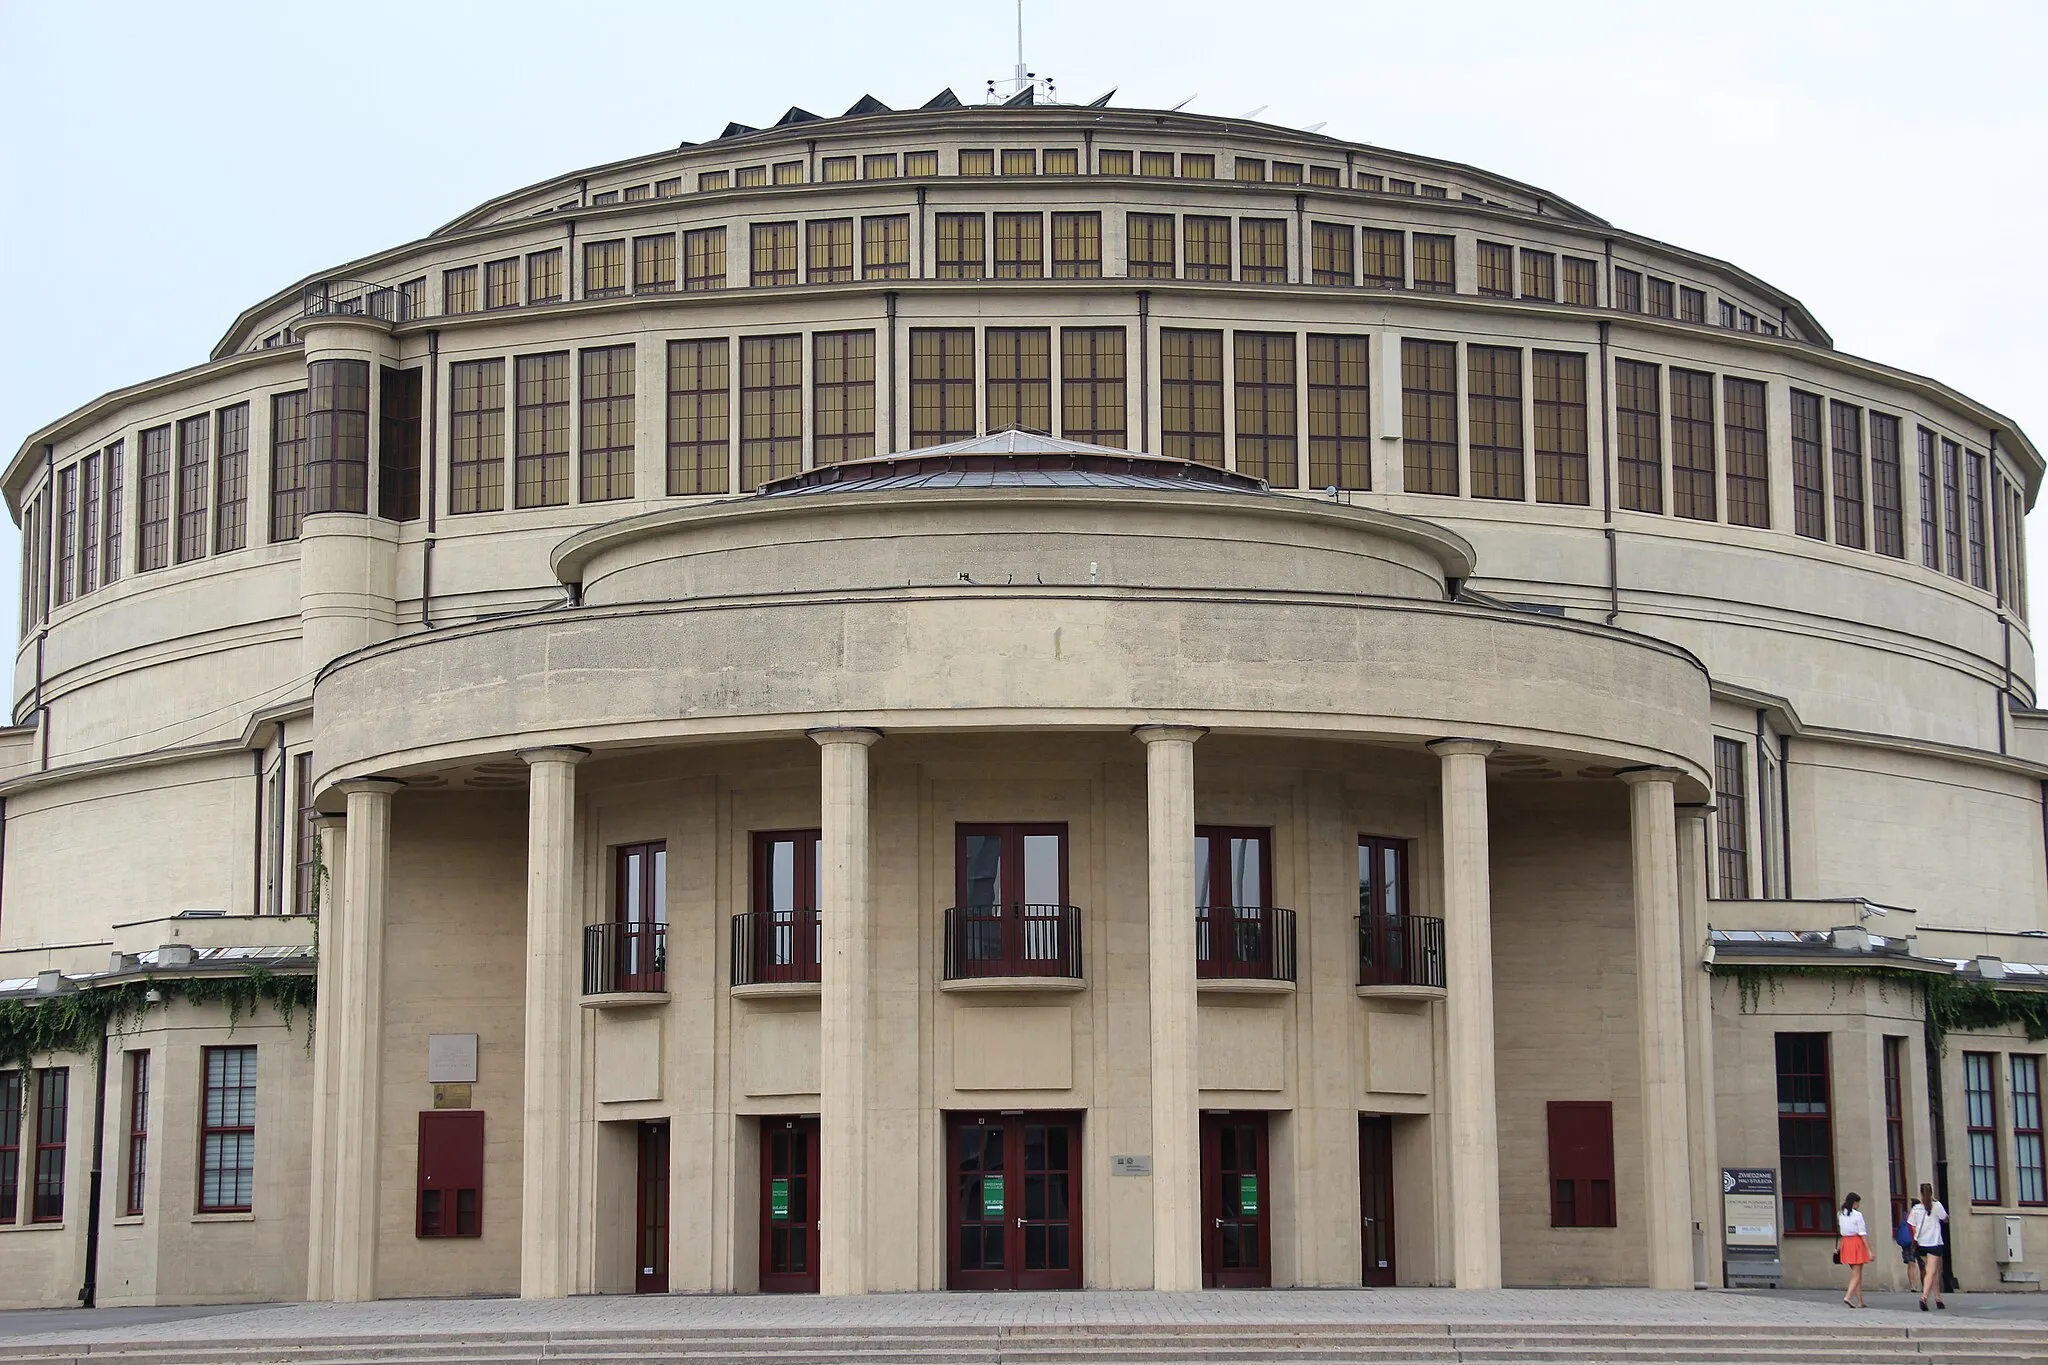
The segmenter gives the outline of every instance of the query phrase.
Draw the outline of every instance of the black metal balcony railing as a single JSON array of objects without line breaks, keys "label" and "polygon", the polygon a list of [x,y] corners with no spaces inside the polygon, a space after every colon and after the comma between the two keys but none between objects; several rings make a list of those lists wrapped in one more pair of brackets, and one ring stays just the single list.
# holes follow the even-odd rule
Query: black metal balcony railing
[{"label": "black metal balcony railing", "polygon": [[583,949],[583,991],[585,995],[665,991],[666,925],[661,923],[611,922],[585,926]]},{"label": "black metal balcony railing", "polygon": [[1359,918],[1359,984],[1367,986],[1416,986],[1441,988],[1445,986],[1444,928],[1442,919],[1414,916],[1371,915]]},{"label": "black metal balcony railing", "polygon": [[1209,906],[1196,908],[1196,953],[1198,978],[1285,981],[1294,981],[1296,973],[1295,918],[1293,910],[1273,907]]},{"label": "black metal balcony railing", "polygon": [[822,946],[820,916],[816,910],[769,910],[738,913],[732,917],[731,976],[733,986],[785,983],[808,983],[821,981]]},{"label": "black metal balcony railing", "polygon": [[1073,906],[1022,904],[953,907],[946,910],[945,977],[949,980],[995,977],[1029,977],[1080,978],[1082,974],[1079,909]]},{"label": "black metal balcony railing", "polygon": [[303,315],[308,317],[327,316],[361,316],[392,323],[410,321],[412,302],[402,288],[354,280],[324,280],[305,285],[303,292]]}]

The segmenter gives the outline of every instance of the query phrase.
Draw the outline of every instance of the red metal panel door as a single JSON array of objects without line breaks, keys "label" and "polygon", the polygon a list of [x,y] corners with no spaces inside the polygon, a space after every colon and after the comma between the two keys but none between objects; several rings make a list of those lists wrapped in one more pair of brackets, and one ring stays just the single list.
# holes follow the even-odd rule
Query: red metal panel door
[{"label": "red metal panel door", "polygon": [[761,1250],[760,1287],[763,1292],[817,1292],[819,1288],[819,1248],[815,1185],[818,1166],[819,1119],[815,1117],[766,1117],[760,1120],[763,1143],[761,1158]]},{"label": "red metal panel door", "polygon": [[1268,1157],[1268,1116],[1262,1112],[1204,1113],[1201,1124],[1204,1282],[1206,1287],[1266,1287],[1270,1285],[1270,1224]]},{"label": "red metal panel door", "polygon": [[640,1123],[638,1127],[638,1167],[636,1209],[636,1293],[667,1293],[669,1286],[670,1130],[666,1121]]},{"label": "red metal panel door", "polygon": [[1392,1118],[1367,1115],[1360,1117],[1360,1184],[1362,1227],[1362,1283],[1367,1286],[1388,1287],[1396,1284],[1394,1191],[1392,1153]]}]

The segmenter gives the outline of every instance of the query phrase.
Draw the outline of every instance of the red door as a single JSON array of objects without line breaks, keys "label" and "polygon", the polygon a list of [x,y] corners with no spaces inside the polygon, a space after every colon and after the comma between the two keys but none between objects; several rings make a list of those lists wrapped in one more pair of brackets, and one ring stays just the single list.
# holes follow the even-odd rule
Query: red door
[{"label": "red door", "polygon": [[636,1293],[667,1293],[669,1288],[669,1214],[670,1130],[665,1120],[638,1124],[638,1158],[636,1240]]},{"label": "red door", "polygon": [[1203,1266],[1205,1288],[1264,1287],[1270,1286],[1270,1203],[1268,1167],[1268,1118],[1264,1112],[1205,1113],[1201,1119],[1202,1162]]},{"label": "red door", "polygon": [[819,1251],[816,1202],[819,1120],[814,1117],[765,1117],[760,1120],[762,1137],[761,1176],[760,1289],[764,1292],[817,1292],[819,1288]]},{"label": "red door", "polygon": [[1360,1183],[1362,1226],[1362,1283],[1367,1286],[1390,1287],[1396,1283],[1393,1167],[1392,1158],[1392,1118],[1366,1115],[1360,1117]]},{"label": "red door", "polygon": [[1078,1114],[1018,1114],[956,1114],[948,1116],[949,1202],[949,1287],[956,1289],[992,1290],[1081,1288],[1081,1126]]}]

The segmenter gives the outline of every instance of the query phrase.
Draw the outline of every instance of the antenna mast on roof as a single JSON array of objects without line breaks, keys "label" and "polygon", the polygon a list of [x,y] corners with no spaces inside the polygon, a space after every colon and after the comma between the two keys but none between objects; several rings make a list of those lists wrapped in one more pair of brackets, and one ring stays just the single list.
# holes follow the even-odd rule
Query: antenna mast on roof
[{"label": "antenna mast on roof", "polygon": [[[1017,0],[1017,50],[1013,77],[1005,83],[992,79],[987,82],[985,106],[1027,106],[1058,103],[1054,81],[1050,78],[1041,78],[1027,68],[1024,53],[1024,0]],[[1008,87],[999,91],[999,84]]]}]

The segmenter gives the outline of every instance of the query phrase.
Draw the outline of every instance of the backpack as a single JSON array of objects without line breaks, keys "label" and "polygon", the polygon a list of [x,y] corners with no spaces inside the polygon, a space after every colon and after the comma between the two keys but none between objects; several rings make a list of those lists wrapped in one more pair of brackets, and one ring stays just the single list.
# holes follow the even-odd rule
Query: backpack
[{"label": "backpack", "polygon": [[1903,1248],[1911,1248],[1915,1243],[1915,1237],[1911,1222],[1911,1209],[1902,1217],[1895,1232],[1895,1242]]}]

